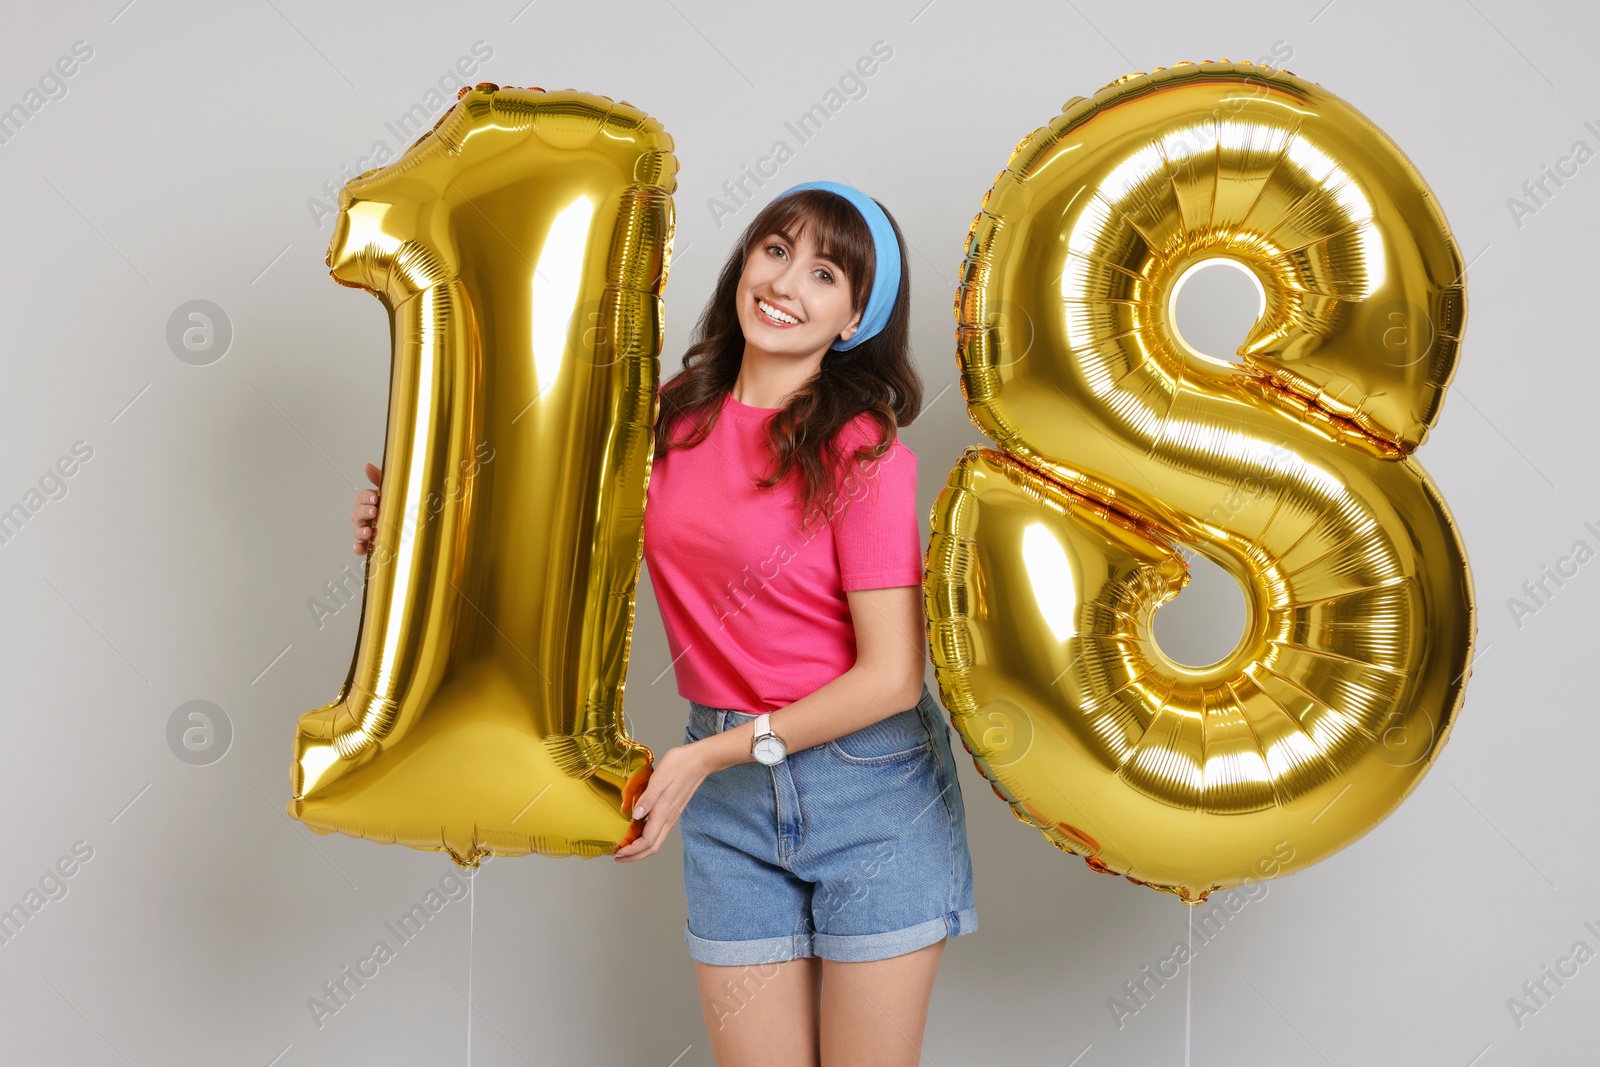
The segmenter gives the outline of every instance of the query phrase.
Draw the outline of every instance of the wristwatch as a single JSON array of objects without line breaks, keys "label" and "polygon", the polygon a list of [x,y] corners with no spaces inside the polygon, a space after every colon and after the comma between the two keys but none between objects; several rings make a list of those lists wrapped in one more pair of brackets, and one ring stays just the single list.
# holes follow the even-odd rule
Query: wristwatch
[{"label": "wristwatch", "polygon": [[754,730],[752,739],[751,752],[755,760],[767,766],[773,766],[783,761],[786,756],[786,747],[782,739],[771,730],[769,713],[761,713],[754,721]]}]

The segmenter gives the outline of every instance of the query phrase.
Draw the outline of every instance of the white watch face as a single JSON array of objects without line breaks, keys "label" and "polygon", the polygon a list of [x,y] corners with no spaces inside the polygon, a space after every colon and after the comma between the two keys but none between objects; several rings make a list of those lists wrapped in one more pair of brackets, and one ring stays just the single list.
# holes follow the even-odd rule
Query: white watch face
[{"label": "white watch face", "polygon": [[774,764],[783,760],[785,756],[785,749],[781,740],[774,736],[768,735],[757,740],[754,747],[754,755],[757,760],[765,764]]}]

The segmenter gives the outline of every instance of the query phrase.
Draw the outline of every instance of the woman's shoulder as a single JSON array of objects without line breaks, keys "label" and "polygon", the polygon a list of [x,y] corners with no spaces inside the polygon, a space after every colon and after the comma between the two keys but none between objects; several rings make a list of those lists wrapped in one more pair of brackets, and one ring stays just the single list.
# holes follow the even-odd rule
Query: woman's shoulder
[{"label": "woman's shoulder", "polygon": [[885,429],[869,410],[858,413],[841,427],[837,439],[843,454],[847,456],[861,447],[874,447],[886,437],[890,440],[889,452],[902,452],[906,454],[913,454],[900,438],[897,427],[891,425]]},{"label": "woman's shoulder", "polygon": [[[900,438],[897,427],[890,426],[886,431],[869,412],[863,412],[853,418],[842,427],[838,437],[841,470],[847,471],[846,482],[858,478],[871,482],[887,481],[914,494],[917,479],[917,459],[915,454]],[[862,448],[874,450],[887,435],[889,446],[876,458],[862,457],[856,460],[855,453]]]}]

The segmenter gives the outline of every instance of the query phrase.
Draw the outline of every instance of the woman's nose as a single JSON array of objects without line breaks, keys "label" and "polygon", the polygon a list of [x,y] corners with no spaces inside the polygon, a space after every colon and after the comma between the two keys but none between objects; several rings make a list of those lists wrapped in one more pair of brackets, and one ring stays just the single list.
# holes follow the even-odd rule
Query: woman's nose
[{"label": "woman's nose", "polygon": [[775,295],[791,296],[797,291],[796,274],[797,267],[791,262],[773,280],[772,285]]}]

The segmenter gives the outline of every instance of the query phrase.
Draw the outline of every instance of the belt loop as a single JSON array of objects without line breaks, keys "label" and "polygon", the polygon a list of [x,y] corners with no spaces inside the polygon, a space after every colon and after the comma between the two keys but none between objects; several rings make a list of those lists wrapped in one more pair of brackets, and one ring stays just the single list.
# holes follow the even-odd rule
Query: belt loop
[{"label": "belt loop", "polygon": [[924,717],[935,737],[945,736],[949,728],[948,719],[943,705],[937,693],[925,681],[923,697],[919,702],[919,707],[923,709]]}]

